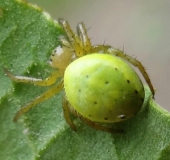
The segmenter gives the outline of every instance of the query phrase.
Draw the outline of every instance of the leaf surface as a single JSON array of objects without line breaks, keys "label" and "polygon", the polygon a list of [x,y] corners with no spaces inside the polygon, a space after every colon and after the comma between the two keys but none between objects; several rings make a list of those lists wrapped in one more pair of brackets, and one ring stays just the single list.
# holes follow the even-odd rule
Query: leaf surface
[{"label": "leaf surface", "polygon": [[65,121],[62,111],[61,100],[63,92],[44,102],[38,105],[19,119],[18,123],[13,123],[13,118],[16,112],[25,104],[44,92],[49,87],[39,87],[28,84],[14,83],[3,73],[3,66],[12,71],[16,75],[20,75],[31,76],[39,78],[46,78],[50,73],[51,69],[47,64],[51,51],[59,44],[58,37],[64,33],[59,25],[51,19],[49,15],[39,8],[18,0],[0,0],[0,83],[0,156],[0,160],[32,160],[36,159],[47,160],[121,160],[166,160],[170,159],[170,114],[159,106],[152,100],[150,90],[145,86],[146,97],[144,105],[139,113],[129,120],[119,123],[114,126],[125,130],[124,134],[112,134],[94,130],[79,120],[76,120],[77,132],[74,132]]}]

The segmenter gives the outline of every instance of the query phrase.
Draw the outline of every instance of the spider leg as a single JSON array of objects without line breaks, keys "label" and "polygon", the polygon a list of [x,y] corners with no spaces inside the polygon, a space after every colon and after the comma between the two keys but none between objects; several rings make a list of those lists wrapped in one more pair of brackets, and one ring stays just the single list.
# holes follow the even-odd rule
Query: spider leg
[{"label": "spider leg", "polygon": [[123,133],[124,131],[119,129],[115,129],[105,126],[101,125],[90,120],[84,117],[78,113],[75,109],[70,106],[71,108],[70,109],[72,114],[76,116],[77,117],[78,117],[85,123],[92,128],[94,128],[94,129],[106,132],[115,133]]},{"label": "spider leg", "polygon": [[155,91],[151,82],[149,76],[144,67],[141,63],[141,62],[134,58],[130,56],[129,56],[123,52],[122,51],[111,48],[109,48],[108,51],[109,53],[122,58],[123,59],[127,60],[127,61],[139,69],[139,70],[143,76],[145,80],[149,86],[151,91],[154,97]]},{"label": "spider leg", "polygon": [[91,50],[92,53],[108,53],[108,49],[111,47],[107,45],[95,45],[97,46],[93,46]]},{"label": "spider leg", "polygon": [[63,20],[64,19],[59,19],[58,21],[63,28],[68,37],[68,40],[69,42],[72,46],[75,51],[77,57],[81,57],[85,54],[84,53],[82,46],[82,43],[80,39],[71,29],[67,21]]},{"label": "spider leg", "polygon": [[78,23],[77,31],[79,34],[79,36],[82,42],[83,47],[87,55],[88,54],[89,54],[91,50],[92,46],[89,38],[87,34],[87,29],[85,27],[84,23],[80,23],[79,25]]},{"label": "spider leg", "polygon": [[155,91],[151,82],[149,76],[144,67],[141,63],[141,62],[134,58],[130,56],[129,56],[123,52],[119,50],[109,47],[111,46],[103,45],[99,45],[97,46],[93,46],[93,49],[92,47],[93,52],[109,53],[109,54],[117,56],[122,58],[123,59],[124,59],[139,69],[139,70],[143,76],[145,80],[150,88],[151,91],[154,97]]},{"label": "spider leg", "polygon": [[27,104],[17,112],[13,120],[15,122],[17,121],[19,117],[28,111],[35,106],[35,105],[44,101],[55,95],[56,93],[60,92],[63,88],[63,81],[61,81],[58,83],[59,84],[55,86],[44,93],[36,98],[36,99],[32,101]]},{"label": "spider leg", "polygon": [[57,78],[62,77],[63,73],[61,73],[57,70],[58,71],[53,71],[51,75],[47,78],[43,80],[42,79],[38,79],[29,77],[21,76],[15,76],[9,71],[5,68],[4,67],[4,72],[6,73],[9,78],[16,82],[30,83],[40,86],[48,86],[54,84],[56,82]]},{"label": "spider leg", "polygon": [[77,131],[76,127],[72,120],[71,119],[70,115],[70,111],[68,102],[64,96],[63,99],[62,104],[64,116],[66,121],[74,131]]},{"label": "spider leg", "polygon": [[115,129],[105,126],[99,124],[91,121],[87,119],[80,115],[79,114],[79,118],[85,123],[89,126],[97,130],[104,131],[104,132],[117,133],[123,133],[124,131],[123,130]]}]

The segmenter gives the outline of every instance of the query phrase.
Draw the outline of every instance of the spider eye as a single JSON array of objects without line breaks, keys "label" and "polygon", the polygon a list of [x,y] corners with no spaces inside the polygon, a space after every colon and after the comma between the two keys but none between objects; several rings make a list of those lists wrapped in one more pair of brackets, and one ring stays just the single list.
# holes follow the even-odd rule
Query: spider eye
[{"label": "spider eye", "polygon": [[52,52],[50,59],[49,58],[49,63],[51,67],[60,69],[61,70],[65,70],[65,69],[69,64],[70,63],[72,58],[74,54],[71,49],[65,46],[57,46]]}]

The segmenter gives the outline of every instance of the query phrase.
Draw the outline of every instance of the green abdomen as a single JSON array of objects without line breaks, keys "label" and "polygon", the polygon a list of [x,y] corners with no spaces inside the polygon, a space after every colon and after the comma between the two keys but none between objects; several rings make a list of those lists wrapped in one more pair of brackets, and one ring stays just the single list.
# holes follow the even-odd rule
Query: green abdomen
[{"label": "green abdomen", "polygon": [[64,79],[64,83],[66,95],[70,103],[75,110],[84,117],[93,121],[97,122],[101,122],[110,123],[125,120],[133,116],[137,112],[139,111],[142,106],[144,99],[144,90],[143,85],[140,79],[135,71],[125,62],[117,57],[106,54],[91,54],[78,59],[71,63],[67,68],[65,72]]}]

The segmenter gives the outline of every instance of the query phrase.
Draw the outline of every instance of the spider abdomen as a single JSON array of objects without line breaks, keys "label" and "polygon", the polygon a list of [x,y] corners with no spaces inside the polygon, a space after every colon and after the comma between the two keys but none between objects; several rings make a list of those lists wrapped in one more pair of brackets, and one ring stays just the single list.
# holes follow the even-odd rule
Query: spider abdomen
[{"label": "spider abdomen", "polygon": [[140,79],[137,74],[132,68],[131,66],[121,59],[117,57],[107,54],[102,54],[94,53],[89,55],[84,56],[78,59],[73,62],[66,68],[64,78],[64,85],[67,98],[71,105],[79,114],[88,119],[95,122],[102,122],[109,123],[118,122],[129,118],[139,111],[142,106],[144,99],[145,94],[143,85]]}]

